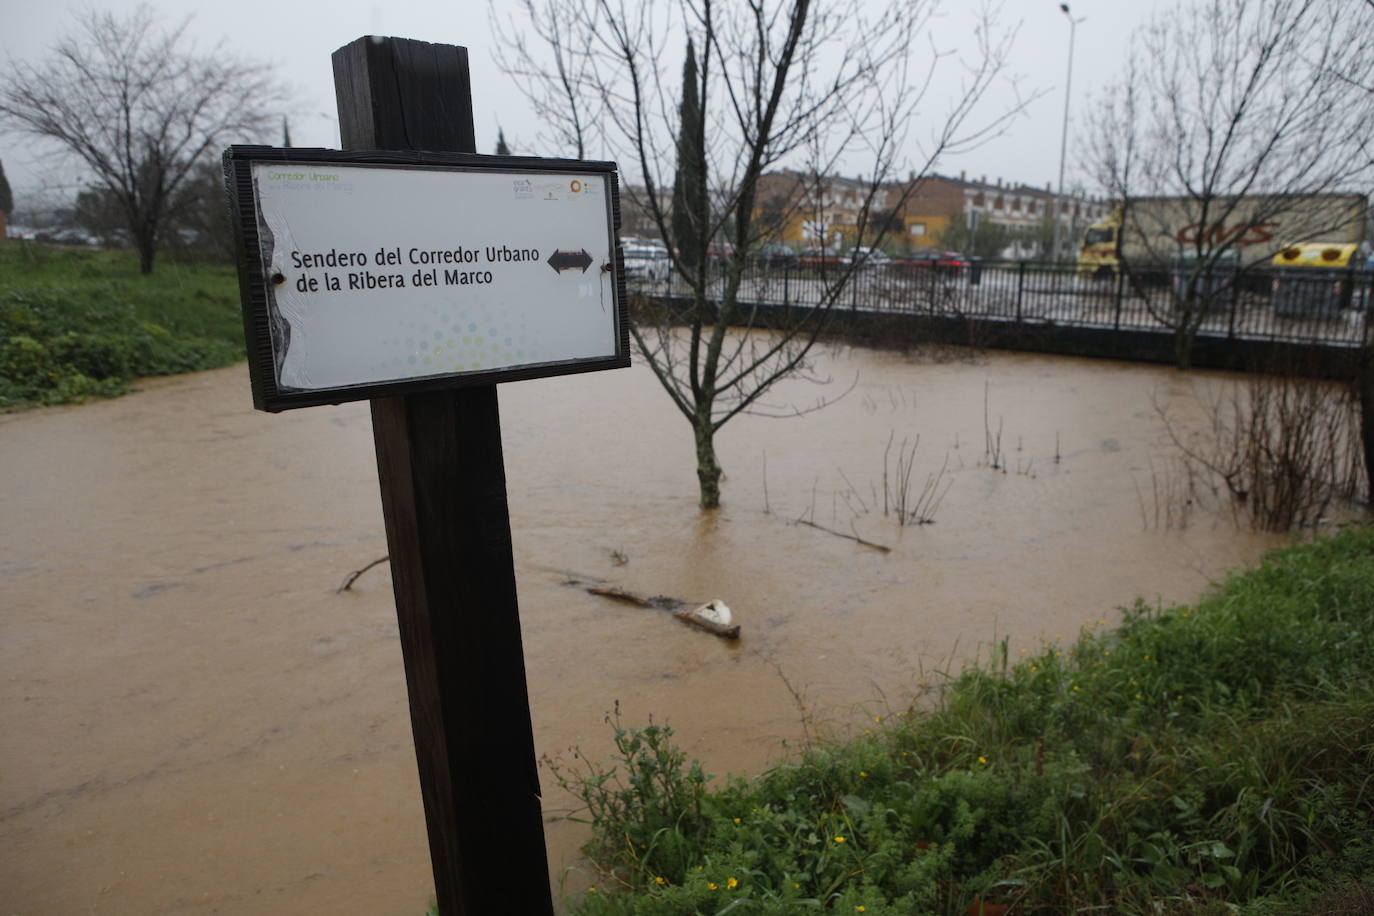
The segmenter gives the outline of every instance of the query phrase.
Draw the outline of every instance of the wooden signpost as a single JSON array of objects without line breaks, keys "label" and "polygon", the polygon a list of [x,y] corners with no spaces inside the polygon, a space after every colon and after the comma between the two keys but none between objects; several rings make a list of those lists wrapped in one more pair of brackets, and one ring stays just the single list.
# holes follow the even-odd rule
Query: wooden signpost
[{"label": "wooden signpost", "polygon": [[370,36],[351,43],[332,55],[344,153],[236,147],[226,152],[226,175],[239,229],[241,287],[255,403],[267,411],[370,398],[379,477],[417,758],[439,909],[443,916],[537,915],[553,913],[520,631],[495,382],[629,365],[627,333],[617,239],[618,212],[615,164],[476,156],[466,48]]}]

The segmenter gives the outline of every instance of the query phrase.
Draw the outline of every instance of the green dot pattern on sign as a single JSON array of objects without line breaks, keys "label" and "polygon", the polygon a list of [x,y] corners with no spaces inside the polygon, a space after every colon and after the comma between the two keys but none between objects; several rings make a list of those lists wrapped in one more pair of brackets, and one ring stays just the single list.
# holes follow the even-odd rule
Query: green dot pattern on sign
[{"label": "green dot pattern on sign", "polygon": [[457,315],[450,310],[432,306],[425,318],[402,323],[396,336],[382,340],[383,360],[372,367],[376,372],[393,377],[416,377],[455,372],[476,371],[536,361],[524,321],[517,324],[504,316],[494,316],[486,306],[468,309]]}]

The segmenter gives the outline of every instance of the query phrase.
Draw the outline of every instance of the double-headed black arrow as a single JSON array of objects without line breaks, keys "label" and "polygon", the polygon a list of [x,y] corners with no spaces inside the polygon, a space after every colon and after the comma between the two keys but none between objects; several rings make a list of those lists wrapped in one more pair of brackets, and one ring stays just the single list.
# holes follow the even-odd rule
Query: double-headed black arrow
[{"label": "double-headed black arrow", "polygon": [[579,251],[572,251],[556,250],[549,258],[547,262],[556,272],[580,268],[584,274],[594,259],[583,249]]}]

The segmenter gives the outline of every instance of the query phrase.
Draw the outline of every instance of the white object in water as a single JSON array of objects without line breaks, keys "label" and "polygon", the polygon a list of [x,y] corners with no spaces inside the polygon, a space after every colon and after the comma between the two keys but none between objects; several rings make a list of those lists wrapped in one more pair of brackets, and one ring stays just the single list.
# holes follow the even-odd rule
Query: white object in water
[{"label": "white object in water", "polygon": [[693,615],[722,626],[729,626],[732,622],[732,614],[730,608],[718,599],[714,599],[693,611]]}]

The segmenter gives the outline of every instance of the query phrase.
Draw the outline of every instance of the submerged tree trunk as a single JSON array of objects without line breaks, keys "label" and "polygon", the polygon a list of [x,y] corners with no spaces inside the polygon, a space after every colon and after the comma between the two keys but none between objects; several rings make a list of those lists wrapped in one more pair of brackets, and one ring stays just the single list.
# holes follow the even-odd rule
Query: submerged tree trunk
[{"label": "submerged tree trunk", "polygon": [[699,483],[700,499],[699,506],[703,509],[718,509],[720,505],[720,494],[719,483],[722,472],[717,460],[714,444],[714,428],[708,411],[705,416],[698,415],[693,424],[697,458],[697,474]]}]

